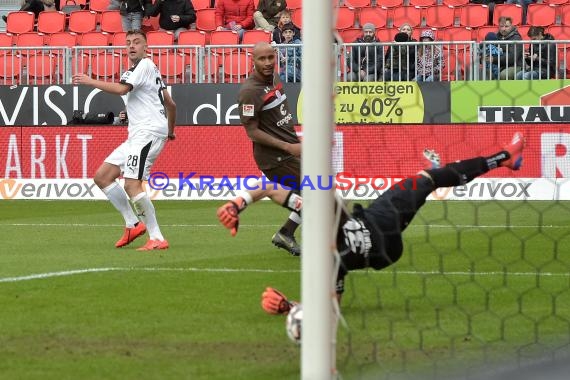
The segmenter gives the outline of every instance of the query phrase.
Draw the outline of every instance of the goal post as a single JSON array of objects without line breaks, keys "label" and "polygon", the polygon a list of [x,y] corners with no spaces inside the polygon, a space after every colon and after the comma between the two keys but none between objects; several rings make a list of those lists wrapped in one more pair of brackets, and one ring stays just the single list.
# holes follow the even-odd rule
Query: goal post
[{"label": "goal post", "polygon": [[333,31],[332,27],[333,9],[331,0],[304,0],[302,20],[303,26],[303,48],[302,73],[303,113],[302,172],[315,186],[314,190],[304,185],[302,189],[303,200],[302,274],[301,278],[303,310],[303,322],[301,352],[301,377],[305,380],[332,379],[335,375],[334,317],[332,299],[334,294],[333,283],[333,249],[334,189],[324,190],[317,187],[319,175],[328,179],[332,172],[333,108],[333,93],[335,58],[333,54]]}]

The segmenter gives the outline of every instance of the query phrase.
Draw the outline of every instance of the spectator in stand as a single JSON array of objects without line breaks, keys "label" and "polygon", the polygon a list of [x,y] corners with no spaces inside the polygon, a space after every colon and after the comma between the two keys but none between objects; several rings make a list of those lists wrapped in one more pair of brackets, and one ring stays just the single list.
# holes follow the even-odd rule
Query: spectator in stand
[{"label": "spectator in stand", "polygon": [[170,31],[174,33],[175,40],[177,40],[181,32],[189,29],[190,25],[196,21],[196,14],[193,6],[190,0],[156,0],[154,4],[148,7],[146,13],[147,16],[156,16],[160,14],[159,21],[160,30],[166,31]]},{"label": "spectator in stand", "polygon": [[350,71],[347,76],[347,81],[375,81],[382,77],[382,61],[384,54],[384,50],[376,36],[376,26],[372,23],[367,23],[362,26],[363,35],[354,41],[355,44],[360,44],[352,47],[350,56],[349,69]]},{"label": "spectator in stand", "polygon": [[554,77],[556,72],[556,65],[557,51],[553,36],[545,31],[543,27],[531,26],[527,34],[530,39],[534,41],[545,41],[544,43],[530,44],[529,50],[524,53],[524,61],[521,65],[522,70],[516,73],[516,80],[545,79],[549,79]]},{"label": "spectator in stand", "polygon": [[[280,70],[280,79],[284,82],[301,82],[301,57],[302,47],[300,46],[301,40],[295,38],[295,32],[294,25],[290,23],[283,26],[282,30],[283,38],[282,45],[286,45],[279,48]],[[292,44],[297,46],[286,46]]]},{"label": "spectator in stand", "polygon": [[217,0],[215,10],[215,19],[217,27],[216,31],[227,30],[231,30],[236,31],[239,35],[240,43],[241,41],[245,30],[252,29],[254,26],[253,15],[255,7],[253,0]]},{"label": "spectator in stand", "polygon": [[257,9],[253,15],[255,26],[259,29],[265,30],[271,32],[273,32],[279,20],[280,16],[280,12],[286,9],[287,5],[286,0],[260,0]]},{"label": "spectator in stand", "polygon": [[441,46],[433,44],[425,44],[436,40],[433,31],[429,30],[425,30],[421,33],[420,40],[422,43],[419,47],[417,52],[416,67],[417,69],[414,81],[423,81],[427,82],[440,80],[442,71],[445,66],[445,62],[442,53]]},{"label": "spectator in stand", "polygon": [[151,0],[112,0],[107,9],[110,10],[119,10],[121,15],[123,31],[136,30],[140,30],[142,27],[142,22],[146,11],[152,3]]},{"label": "spectator in stand", "polygon": [[[497,44],[504,54],[490,62],[498,65],[500,71],[499,75],[499,79],[514,79],[517,72],[521,70],[520,63],[522,62],[523,52],[523,44]],[[512,18],[508,17],[499,17],[499,27],[497,35],[497,39],[500,41],[521,41],[522,38],[516,27],[512,23]]]},{"label": "spectator in stand", "polygon": [[403,32],[398,32],[394,38],[395,44],[389,46],[384,58],[384,81],[406,81],[415,75],[415,61],[410,61],[409,56],[411,52],[415,50],[415,46],[411,45],[401,45],[402,42],[410,42],[410,34]]},{"label": "spectator in stand", "polygon": [[503,54],[502,49],[497,46],[492,42],[497,40],[497,34],[493,32],[489,32],[485,37],[485,42],[481,44],[479,51],[480,59],[482,66],[483,72],[479,76],[480,79],[494,79],[494,80],[499,78],[499,67],[497,63],[499,57]]},{"label": "spectator in stand", "polygon": [[[273,32],[273,36],[272,41],[277,44],[281,44],[283,40],[282,29],[284,25],[292,23],[291,14],[290,10],[285,9],[279,13],[279,20],[276,27]],[[295,34],[294,39],[301,39],[301,35],[300,30],[294,25],[295,30]]]},{"label": "spectator in stand", "polygon": [[[55,11],[59,10],[59,3],[57,3],[53,0],[24,0],[21,6],[20,11],[26,11],[34,13],[36,20],[40,12],[47,11]],[[7,16],[3,14],[2,19],[7,23]]]}]

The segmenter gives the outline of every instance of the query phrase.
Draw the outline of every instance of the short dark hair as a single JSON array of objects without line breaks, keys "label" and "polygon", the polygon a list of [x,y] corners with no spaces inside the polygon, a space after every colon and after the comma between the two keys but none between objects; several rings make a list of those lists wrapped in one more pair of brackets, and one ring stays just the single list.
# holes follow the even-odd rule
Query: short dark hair
[{"label": "short dark hair", "polygon": [[544,27],[538,26],[531,26],[528,31],[527,34],[528,37],[533,37],[541,35],[544,35],[545,30]]},{"label": "short dark hair", "polygon": [[508,23],[509,21],[512,25],[513,23],[512,17],[504,16],[500,17],[499,16],[498,23],[499,24],[501,24],[502,21],[503,23],[508,21]]},{"label": "short dark hair", "polygon": [[143,30],[137,29],[133,30],[131,30],[127,31],[126,36],[127,37],[131,35],[140,35],[145,39],[143,40],[147,41],[146,33]]}]

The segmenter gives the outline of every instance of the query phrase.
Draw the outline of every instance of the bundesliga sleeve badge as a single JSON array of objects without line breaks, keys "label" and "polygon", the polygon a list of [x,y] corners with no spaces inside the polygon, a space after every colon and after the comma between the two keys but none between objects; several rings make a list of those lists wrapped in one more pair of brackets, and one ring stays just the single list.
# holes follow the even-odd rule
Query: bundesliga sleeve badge
[{"label": "bundesliga sleeve badge", "polygon": [[253,117],[254,115],[254,105],[252,104],[243,104],[242,108],[242,112],[243,116]]}]

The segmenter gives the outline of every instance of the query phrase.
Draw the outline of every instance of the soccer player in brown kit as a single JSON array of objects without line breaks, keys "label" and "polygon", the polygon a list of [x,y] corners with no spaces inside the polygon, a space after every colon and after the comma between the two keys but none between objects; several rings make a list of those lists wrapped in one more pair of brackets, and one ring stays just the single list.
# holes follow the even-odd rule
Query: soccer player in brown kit
[{"label": "soccer player in brown kit", "polygon": [[[300,161],[301,149],[301,143],[295,132],[293,118],[289,108],[287,98],[278,75],[275,71],[276,53],[274,49],[270,44],[263,42],[255,45],[253,52],[254,70],[252,74],[241,86],[238,97],[240,119],[253,146],[254,158],[259,168],[269,180],[291,188],[296,192],[300,193],[301,165]],[[271,242],[276,246],[286,250],[296,257],[301,253],[299,244],[295,240],[294,234],[301,221],[300,213],[293,211],[283,226],[274,235]]]}]

